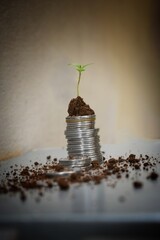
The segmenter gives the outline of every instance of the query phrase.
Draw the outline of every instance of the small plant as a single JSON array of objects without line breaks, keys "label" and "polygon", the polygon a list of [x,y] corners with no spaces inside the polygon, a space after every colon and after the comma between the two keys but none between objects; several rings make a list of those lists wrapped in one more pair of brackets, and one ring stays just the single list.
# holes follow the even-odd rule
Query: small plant
[{"label": "small plant", "polygon": [[71,66],[75,67],[75,68],[79,73],[77,85],[77,98],[79,95],[79,86],[81,78],[81,73],[86,70],[86,68],[87,66],[93,64],[91,63],[85,65],[73,64],[68,64]]}]

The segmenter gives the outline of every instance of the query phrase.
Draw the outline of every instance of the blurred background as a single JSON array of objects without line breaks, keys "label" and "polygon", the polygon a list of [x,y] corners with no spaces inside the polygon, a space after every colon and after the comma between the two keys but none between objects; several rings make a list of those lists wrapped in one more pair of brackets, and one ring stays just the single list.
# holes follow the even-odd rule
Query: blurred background
[{"label": "blurred background", "polygon": [[160,84],[160,34],[159,23],[160,17],[158,0],[87,0],[83,1],[73,0],[2,0],[0,7],[0,135],[0,159],[11,157],[35,148],[48,147],[66,147],[66,142],[64,136],[64,131],[66,126],[65,121],[69,101],[76,96],[76,86],[78,73],[66,64],[71,63],[86,64],[91,62],[95,63],[88,67],[87,71],[83,73],[80,88],[80,96],[95,110],[97,117],[96,126],[100,128],[101,144],[123,142],[131,138],[154,139],[160,138],[160,96],[159,92]]}]

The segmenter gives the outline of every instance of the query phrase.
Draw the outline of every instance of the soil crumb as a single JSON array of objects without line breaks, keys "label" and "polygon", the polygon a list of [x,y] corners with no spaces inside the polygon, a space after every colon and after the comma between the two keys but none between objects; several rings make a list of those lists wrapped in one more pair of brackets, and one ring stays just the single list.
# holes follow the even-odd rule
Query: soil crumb
[{"label": "soil crumb", "polygon": [[156,181],[159,175],[155,172],[151,172],[147,177],[147,179],[150,179],[154,181],[155,179]]},{"label": "soil crumb", "polygon": [[69,116],[80,116],[91,115],[95,114],[94,110],[90,108],[90,106],[86,104],[80,96],[76,97],[78,98],[73,98],[70,102],[68,108],[68,112]]},{"label": "soil crumb", "polygon": [[139,181],[134,181],[133,184],[134,188],[142,188],[143,187],[143,183]]},{"label": "soil crumb", "polygon": [[59,178],[57,182],[61,190],[66,190],[70,187],[68,179],[64,178]]}]

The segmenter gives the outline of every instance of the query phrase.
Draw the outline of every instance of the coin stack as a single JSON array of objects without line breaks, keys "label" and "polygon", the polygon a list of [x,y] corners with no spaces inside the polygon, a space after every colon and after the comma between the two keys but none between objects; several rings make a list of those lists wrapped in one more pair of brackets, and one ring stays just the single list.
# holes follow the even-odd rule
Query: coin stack
[{"label": "coin stack", "polygon": [[96,116],[94,115],[88,115],[84,116],[68,116],[66,119],[67,126],[66,129],[65,134],[67,141],[67,148],[68,154],[71,159],[77,157],[77,159],[81,157],[88,159],[88,158],[92,160],[97,160],[101,163],[103,158],[102,158],[100,142],[100,138],[98,134],[99,129],[95,128],[95,124]]}]

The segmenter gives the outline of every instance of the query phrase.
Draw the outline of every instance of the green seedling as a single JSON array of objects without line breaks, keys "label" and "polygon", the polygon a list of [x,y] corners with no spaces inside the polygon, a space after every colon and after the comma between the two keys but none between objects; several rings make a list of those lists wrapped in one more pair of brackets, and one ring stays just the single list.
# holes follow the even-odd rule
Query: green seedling
[{"label": "green seedling", "polygon": [[77,98],[79,95],[79,88],[81,77],[82,72],[85,71],[87,66],[93,64],[91,63],[85,65],[73,64],[69,64],[69,65],[74,67],[78,72],[79,73],[77,85]]}]

